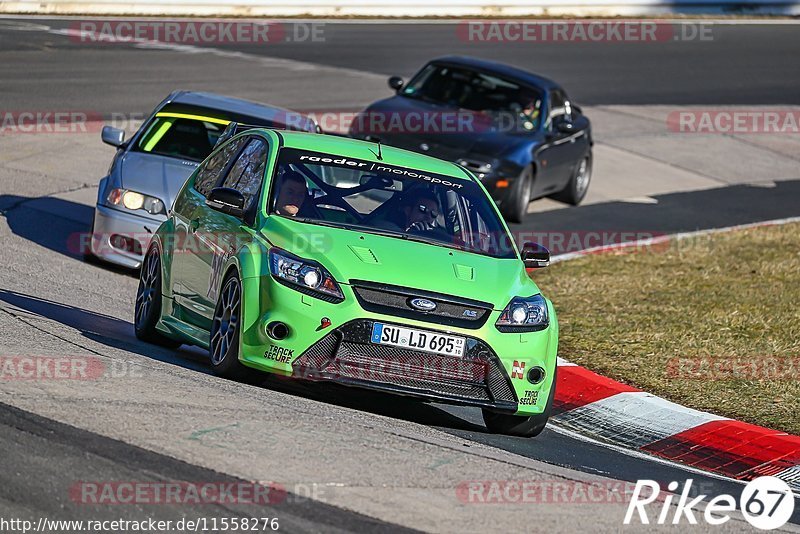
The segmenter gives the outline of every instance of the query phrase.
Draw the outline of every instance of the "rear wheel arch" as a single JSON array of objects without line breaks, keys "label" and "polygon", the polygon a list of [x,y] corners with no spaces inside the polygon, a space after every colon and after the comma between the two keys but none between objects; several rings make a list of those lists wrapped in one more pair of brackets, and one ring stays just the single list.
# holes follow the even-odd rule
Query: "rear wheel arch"
[{"label": "rear wheel arch", "polygon": [[239,264],[232,260],[221,270],[221,274],[216,283],[216,293],[217,297],[218,297],[223,288],[226,281],[231,275],[236,276],[240,283],[242,282],[241,269],[240,271]]},{"label": "rear wheel arch", "polygon": [[228,277],[232,274],[238,277],[241,282],[241,278],[242,279],[240,270],[238,264],[234,262],[227,266],[222,277],[221,278],[220,287]]},{"label": "rear wheel arch", "polygon": [[162,281],[162,295],[171,298],[172,296],[172,289],[171,270],[172,256],[171,251],[165,251],[163,242],[159,233],[153,235],[146,251],[145,257],[153,248],[155,248],[160,257]]},{"label": "rear wheel arch", "polygon": [[538,165],[535,159],[533,159],[530,164],[531,178],[531,192],[533,196],[535,193],[535,186],[539,170]]},{"label": "rear wheel arch", "polygon": [[587,193],[591,181],[593,165],[593,151],[591,147],[588,147],[584,153],[574,166],[569,179],[562,190],[550,195],[553,199],[572,205],[579,205]]},{"label": "rear wheel arch", "polygon": [[139,277],[139,281],[134,308],[134,328],[136,337],[141,340],[170,348],[176,348],[181,345],[181,342],[168,337],[156,328],[161,318],[163,299],[163,257],[160,252],[159,243],[152,243],[148,248],[143,261]]},{"label": "rear wheel arch", "polygon": [[[244,322],[244,288],[238,270],[235,265],[230,265],[225,271],[216,300],[214,316],[209,334],[209,355],[214,374],[233,380],[244,380],[251,375],[251,371],[240,362],[239,358],[241,346],[241,335]],[[228,290],[229,284],[233,286],[238,285],[238,290]],[[231,302],[237,303],[231,307]]]},{"label": "rear wheel arch", "polygon": [[521,223],[526,213],[530,202],[533,197],[533,193],[536,169],[535,165],[532,163],[524,167],[508,192],[507,197],[501,206],[501,211],[507,221],[515,223]]}]

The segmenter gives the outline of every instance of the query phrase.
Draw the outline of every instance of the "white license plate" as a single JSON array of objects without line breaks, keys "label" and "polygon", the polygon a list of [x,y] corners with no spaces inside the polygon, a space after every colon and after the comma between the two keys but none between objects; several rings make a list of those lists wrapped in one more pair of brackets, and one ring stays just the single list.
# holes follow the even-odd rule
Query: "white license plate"
[{"label": "white license plate", "polygon": [[410,349],[451,356],[462,357],[464,353],[465,343],[465,338],[461,337],[428,332],[392,325],[375,322],[371,338],[372,343],[396,346]]}]

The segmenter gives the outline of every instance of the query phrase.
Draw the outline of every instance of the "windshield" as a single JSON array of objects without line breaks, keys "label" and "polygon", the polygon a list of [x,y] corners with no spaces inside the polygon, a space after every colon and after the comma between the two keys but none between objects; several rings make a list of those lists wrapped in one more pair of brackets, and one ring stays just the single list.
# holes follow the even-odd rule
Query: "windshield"
[{"label": "windshield", "polygon": [[451,66],[431,64],[418,73],[400,93],[404,96],[434,103],[487,114],[493,116],[510,116],[514,119],[523,123],[523,127],[528,130],[538,128],[541,116],[542,94],[537,90],[485,73]]},{"label": "windshield", "polygon": [[141,137],[134,149],[139,151],[194,161],[202,161],[210,154],[218,139],[229,122],[224,120],[191,115],[172,113],[158,113],[148,126],[145,132]]},{"label": "windshield", "polygon": [[393,165],[297,149],[283,148],[280,153],[269,203],[271,213],[300,220],[394,237],[433,243],[501,258],[517,258],[513,245],[490,200],[476,182]]}]

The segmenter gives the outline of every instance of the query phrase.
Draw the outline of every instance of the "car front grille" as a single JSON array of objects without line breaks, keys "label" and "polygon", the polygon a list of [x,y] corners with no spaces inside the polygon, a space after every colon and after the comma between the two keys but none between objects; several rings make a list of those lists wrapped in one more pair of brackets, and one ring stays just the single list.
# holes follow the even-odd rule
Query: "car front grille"
[{"label": "car front grille", "polygon": [[373,320],[354,320],[328,334],[302,354],[293,364],[293,376],[315,380],[329,380],[440,400],[515,410],[517,401],[509,379],[498,358],[483,341],[468,337],[464,357],[454,357],[371,343]]},{"label": "car front grille", "polygon": [[[461,328],[477,329],[484,325],[492,309],[492,305],[489,303],[421,290],[354,280],[352,280],[352,288],[361,307],[366,310],[378,313]],[[431,301],[437,305],[433,311],[424,311],[413,308],[410,303],[414,298],[423,298]]]}]

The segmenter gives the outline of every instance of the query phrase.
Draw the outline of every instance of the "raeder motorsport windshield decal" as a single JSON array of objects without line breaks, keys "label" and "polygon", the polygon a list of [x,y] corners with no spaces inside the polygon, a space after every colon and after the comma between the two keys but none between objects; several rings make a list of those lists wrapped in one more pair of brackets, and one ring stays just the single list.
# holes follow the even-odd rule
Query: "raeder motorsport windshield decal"
[{"label": "raeder motorsport windshield decal", "polygon": [[381,162],[373,162],[350,157],[288,148],[283,148],[280,159],[282,163],[330,166],[367,172],[382,173],[388,174],[400,179],[407,178],[420,180],[454,189],[461,189],[470,182],[447,176],[420,170],[392,165]]}]

